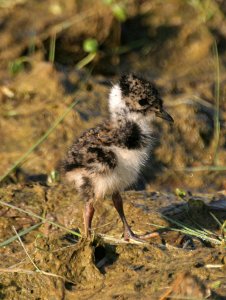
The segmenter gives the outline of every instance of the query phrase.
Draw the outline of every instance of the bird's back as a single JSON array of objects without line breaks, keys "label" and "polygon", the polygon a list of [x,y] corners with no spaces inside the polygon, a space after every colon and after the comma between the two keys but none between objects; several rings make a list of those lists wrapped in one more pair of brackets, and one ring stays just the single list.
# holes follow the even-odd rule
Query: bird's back
[{"label": "bird's back", "polygon": [[150,147],[150,132],[146,132],[135,122],[126,120],[118,125],[120,126],[114,126],[109,122],[105,122],[100,125],[85,132],[73,143],[67,154],[64,164],[64,170],[69,181],[74,181],[76,188],[81,191],[82,187],[84,188],[84,184],[88,182],[91,187],[96,198],[101,198],[107,193],[111,193],[125,189],[136,181],[142,166],[147,159]]}]

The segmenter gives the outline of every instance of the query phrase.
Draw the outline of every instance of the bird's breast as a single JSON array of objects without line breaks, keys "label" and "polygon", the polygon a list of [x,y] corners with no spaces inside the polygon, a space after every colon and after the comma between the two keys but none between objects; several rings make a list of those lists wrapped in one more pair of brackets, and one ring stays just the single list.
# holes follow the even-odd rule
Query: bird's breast
[{"label": "bird's breast", "polygon": [[148,159],[149,148],[146,147],[141,149],[128,149],[112,146],[111,149],[115,154],[117,158],[117,164],[115,168],[109,173],[96,176],[94,180],[95,192],[97,198],[104,197],[105,194],[123,190],[131,185],[136,182],[140,171],[142,167]]},{"label": "bird's breast", "polygon": [[122,177],[125,176],[125,178],[129,174],[134,174],[139,173],[141,167],[145,162],[148,156],[148,148],[134,149],[126,149],[117,147],[113,147],[113,150],[117,157],[117,166],[115,170],[116,171],[121,173]]}]

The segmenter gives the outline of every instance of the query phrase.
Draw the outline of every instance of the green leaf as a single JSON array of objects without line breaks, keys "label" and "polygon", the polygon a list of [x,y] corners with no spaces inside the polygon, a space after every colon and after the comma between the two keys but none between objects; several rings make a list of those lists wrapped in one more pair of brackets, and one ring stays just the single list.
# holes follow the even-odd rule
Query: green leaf
[{"label": "green leaf", "polygon": [[30,61],[28,57],[24,56],[23,56],[21,57],[20,57],[16,59],[15,60],[10,62],[8,66],[9,72],[13,75],[15,75],[21,71],[24,70],[25,63]]},{"label": "green leaf", "polygon": [[12,75],[15,75],[20,72],[24,69],[24,63],[20,61],[16,60],[14,61],[9,63],[9,70]]},{"label": "green leaf", "polygon": [[182,198],[186,196],[186,192],[184,190],[177,188],[175,190],[175,194],[180,197]]},{"label": "green leaf", "polygon": [[222,283],[220,280],[218,280],[216,281],[211,284],[211,288],[214,289],[216,289],[220,287]]},{"label": "green leaf", "polygon": [[92,38],[89,38],[85,40],[83,44],[83,49],[84,51],[89,53],[93,53],[97,52],[98,48],[98,42],[97,40]]},{"label": "green leaf", "polygon": [[115,17],[121,22],[122,22],[126,21],[127,17],[125,8],[121,5],[119,4],[115,4],[112,6],[112,10]]}]

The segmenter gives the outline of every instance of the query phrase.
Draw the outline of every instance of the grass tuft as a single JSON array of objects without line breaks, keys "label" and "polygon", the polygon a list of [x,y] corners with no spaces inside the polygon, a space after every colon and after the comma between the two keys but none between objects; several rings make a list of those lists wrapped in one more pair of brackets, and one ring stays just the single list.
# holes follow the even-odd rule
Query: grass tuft
[{"label": "grass tuft", "polygon": [[226,242],[226,240],[224,236],[215,235],[215,233],[210,232],[210,231],[203,228],[201,230],[199,229],[193,228],[188,225],[170,218],[166,216],[161,216],[165,219],[171,223],[172,223],[178,226],[180,228],[167,227],[155,224],[149,223],[147,224],[154,226],[158,228],[165,229],[173,231],[181,232],[182,233],[190,236],[194,236],[204,241],[207,241],[214,244],[218,245],[225,246]]}]

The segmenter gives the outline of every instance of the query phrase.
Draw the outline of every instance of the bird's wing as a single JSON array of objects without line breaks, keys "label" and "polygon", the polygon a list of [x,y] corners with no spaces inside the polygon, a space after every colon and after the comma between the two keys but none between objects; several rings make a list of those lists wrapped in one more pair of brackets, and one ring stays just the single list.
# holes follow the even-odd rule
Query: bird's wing
[{"label": "bird's wing", "polygon": [[93,171],[94,172],[105,172],[111,170],[115,168],[117,164],[117,158],[114,152],[111,148],[111,146],[116,146],[121,148],[130,149],[138,149],[143,146],[147,144],[149,137],[142,134],[139,126],[135,122],[129,121],[117,127],[113,127],[110,122],[105,122],[97,126],[86,131],[77,139],[69,150],[65,161],[64,162],[64,170],[69,171],[76,168],[85,168]]},{"label": "bird's wing", "polygon": [[115,130],[110,127],[110,125],[106,122],[94,128],[92,128],[86,131],[74,142],[72,146],[69,150],[67,154],[66,158],[63,163],[63,169],[67,172],[72,170],[76,168],[85,168],[91,170],[89,171],[100,173],[108,171],[115,168],[117,163],[117,158],[114,152],[107,147],[115,143]]}]

